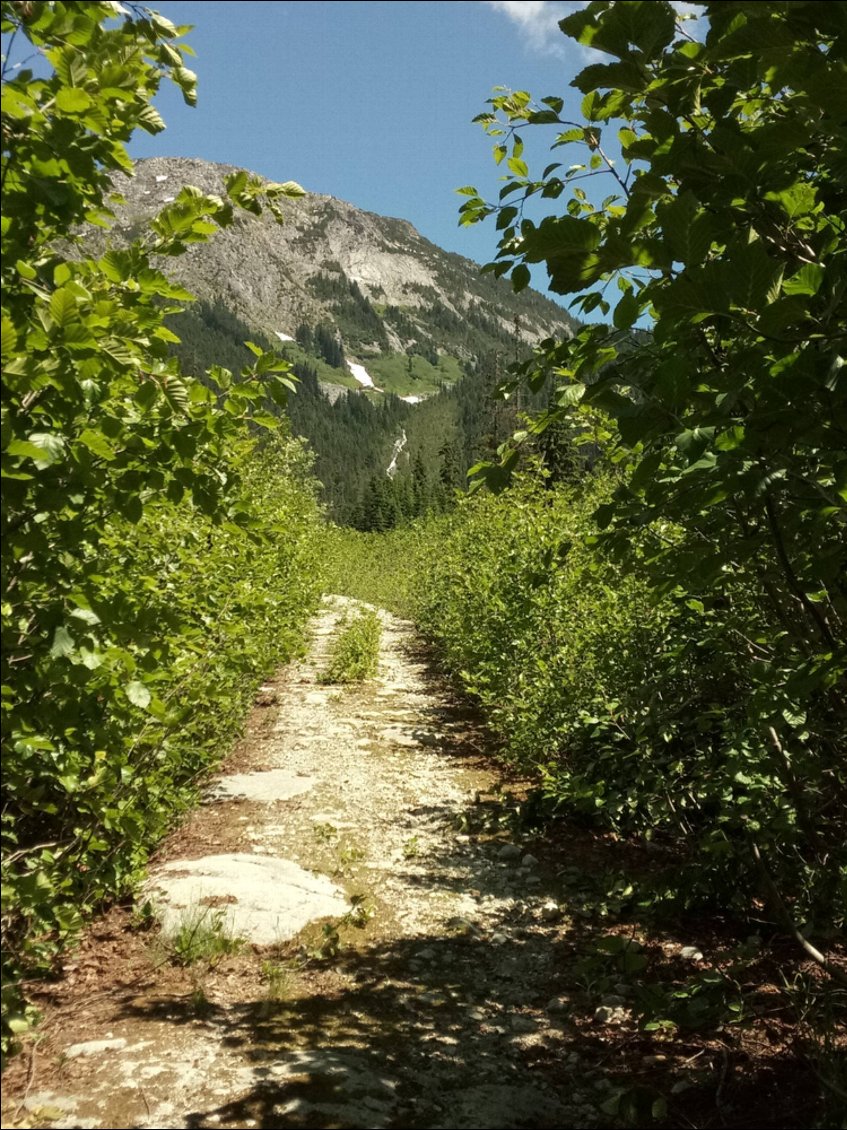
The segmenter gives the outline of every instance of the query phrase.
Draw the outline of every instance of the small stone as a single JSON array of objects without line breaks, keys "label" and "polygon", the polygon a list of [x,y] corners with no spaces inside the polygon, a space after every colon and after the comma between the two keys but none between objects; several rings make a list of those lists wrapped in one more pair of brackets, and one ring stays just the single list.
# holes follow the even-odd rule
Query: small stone
[{"label": "small stone", "polygon": [[562,1013],[570,1010],[572,1003],[570,997],[565,993],[551,999],[546,1006],[546,1011],[553,1013]]},{"label": "small stone", "polygon": [[512,844],[505,844],[497,851],[497,858],[502,860],[509,861],[521,858],[521,849],[518,845]]},{"label": "small stone", "polygon": [[626,1013],[622,1008],[609,1006],[599,1006],[595,1011],[593,1019],[595,1023],[607,1025],[620,1025],[626,1018]]},{"label": "small stone", "polygon": [[79,1057],[96,1055],[108,1051],[119,1051],[125,1049],[127,1042],[125,1038],[113,1038],[109,1039],[94,1040],[70,1045],[65,1051],[65,1056],[70,1059]]},{"label": "small stone", "polygon": [[497,932],[491,935],[490,941],[492,945],[502,945],[508,942],[508,938],[503,932]]},{"label": "small stone", "polygon": [[530,1032],[535,1030],[537,1026],[535,1021],[532,1017],[520,1015],[516,1015],[511,1018],[510,1023],[512,1030],[516,1032]]},{"label": "small stone", "polygon": [[542,883],[542,879],[536,875],[530,875],[524,880],[527,886],[538,886]]},{"label": "small stone", "polygon": [[461,916],[453,916],[446,923],[447,928],[456,933],[465,936],[472,934],[474,931],[474,924],[468,919]]},{"label": "small stone", "polygon": [[550,922],[558,921],[561,915],[561,911],[557,903],[551,900],[545,903],[541,908],[540,915],[543,921]]},{"label": "small stone", "polygon": [[624,997],[617,994],[612,993],[610,994],[604,994],[601,998],[602,1005],[609,1006],[613,1008],[621,1007],[625,1005],[626,1001]]},{"label": "small stone", "polygon": [[680,956],[685,959],[697,962],[703,960],[703,953],[694,946],[684,946],[680,952]]},{"label": "small stone", "polygon": [[537,858],[528,852],[522,859],[522,866],[529,868],[537,867],[539,862]]},{"label": "small stone", "polygon": [[78,1104],[76,1100],[67,1096],[61,1096],[49,1091],[30,1093],[23,1101],[23,1107],[32,1114],[36,1114],[51,1121],[57,1120],[67,1115],[72,1115]]}]

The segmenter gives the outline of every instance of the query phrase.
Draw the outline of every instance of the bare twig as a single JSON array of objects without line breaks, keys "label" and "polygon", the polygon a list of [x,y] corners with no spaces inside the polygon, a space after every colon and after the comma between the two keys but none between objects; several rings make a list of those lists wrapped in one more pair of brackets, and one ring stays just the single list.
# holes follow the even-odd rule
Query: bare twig
[{"label": "bare twig", "polygon": [[727,1078],[729,1069],[729,1053],[724,1045],[721,1049],[722,1059],[722,1065],[717,1089],[715,1097],[715,1104],[722,1123],[725,1127],[726,1121],[723,1112],[723,1105],[722,1101],[723,1093]]},{"label": "bare twig", "polygon": [[35,1068],[36,1044],[34,1040],[29,1046],[29,1058],[26,1082],[22,1096],[13,1116],[13,1122],[17,1122],[26,1104],[34,1080]]},{"label": "bare twig", "polygon": [[839,969],[804,936],[794,922],[786,905],[765,864],[756,841],[750,840],[751,849],[765,887],[770,898],[788,930],[808,956],[821,966],[834,981],[847,987],[847,976]]}]

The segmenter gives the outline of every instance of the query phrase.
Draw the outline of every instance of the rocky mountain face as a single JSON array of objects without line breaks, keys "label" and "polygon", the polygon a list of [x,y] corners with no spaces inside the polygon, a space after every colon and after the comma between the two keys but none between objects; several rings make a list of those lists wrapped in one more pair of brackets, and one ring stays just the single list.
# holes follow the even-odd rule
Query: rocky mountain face
[{"label": "rocky mountain face", "polygon": [[[405,221],[371,214],[330,196],[310,195],[282,202],[286,222],[279,226],[270,215],[237,217],[233,226],[162,265],[167,274],[199,298],[170,324],[182,341],[176,348],[185,370],[199,377],[215,363],[236,372],[252,360],[243,343],[249,339],[288,358],[299,383],[287,406],[292,429],[309,442],[330,516],[339,523],[366,529],[385,529],[429,511],[449,508],[471,465],[490,456],[517,425],[516,407],[492,401],[491,390],[504,377],[506,365],[544,337],[570,335],[574,323],[556,304],[532,290],[515,295],[509,283],[481,273],[477,264],[434,246]],[[119,178],[115,187],[125,198],[110,239],[130,239],[143,234],[151,218],[187,184],[218,195],[233,167],[182,158],[139,160],[133,179]]]},{"label": "rocky mountain face", "polygon": [[[225,310],[272,340],[296,339],[306,353],[336,369],[341,384],[367,386],[370,362],[377,362],[372,383],[389,391],[414,393],[416,381],[424,394],[458,378],[463,365],[486,352],[531,345],[542,338],[570,333],[573,322],[556,304],[531,290],[515,296],[507,282],[479,273],[478,265],[429,243],[406,221],[368,213],[332,196],[314,194],[284,202],[286,222],[279,226],[270,215],[239,217],[233,227],[168,264],[168,271],[210,307]],[[139,234],[148,218],[189,183],[206,192],[222,193],[223,178],[233,167],[188,158],[154,158],[137,162],[135,176],[116,185],[127,201],[119,213],[117,232]],[[328,347],[326,337],[335,337],[341,353]],[[413,359],[424,358],[432,372]],[[395,358],[404,358],[405,369],[397,365]],[[334,375],[320,372],[323,381]]]}]

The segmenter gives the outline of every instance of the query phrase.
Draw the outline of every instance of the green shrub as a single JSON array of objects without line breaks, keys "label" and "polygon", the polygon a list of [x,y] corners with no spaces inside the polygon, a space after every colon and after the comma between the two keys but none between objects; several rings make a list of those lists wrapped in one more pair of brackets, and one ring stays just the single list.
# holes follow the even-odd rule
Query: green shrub
[{"label": "green shrub", "polygon": [[415,608],[414,591],[416,574],[427,568],[426,555],[431,546],[431,538],[425,533],[439,518],[430,516],[411,525],[381,533],[365,532],[343,527],[331,527],[328,538],[327,591],[355,598],[388,610],[400,617],[412,619]]},{"label": "green shrub", "polygon": [[373,610],[359,612],[352,620],[343,620],[339,634],[334,642],[327,667],[320,675],[320,682],[331,684],[345,684],[365,681],[376,674],[378,664],[381,629],[379,617]]},{"label": "green shrub", "polygon": [[[227,751],[259,680],[300,645],[301,628],[317,598],[320,515],[303,449],[279,430],[279,411],[292,384],[280,359],[253,346],[254,362],[239,375],[215,366],[202,382],[182,373],[170,349],[176,338],[164,322],[192,297],[153,266],[233,222],[235,210],[280,212],[278,198],[303,193],[295,184],[270,185],[242,171],[227,176],[223,197],[184,187],[131,246],[113,245],[100,257],[79,233],[84,222],[109,227],[113,172],[133,170],[124,146],[137,126],[155,134],[165,127],[151,102],[165,77],[174,80],[191,103],[196,79],[183,63],[182,30],[151,11],[135,8],[119,21],[109,3],[14,4],[3,1],[2,31],[23,62],[3,68],[2,434],[4,489],[2,543],[4,1032],[21,1033],[30,1017],[17,992],[17,978],[47,972],[57,952],[93,910],[132,887],[152,846],[194,796],[196,778]],[[37,76],[25,64],[38,57]]]},{"label": "green shrub", "polygon": [[[488,268],[522,290],[544,269],[552,290],[595,319],[568,338],[540,342],[531,361],[510,367],[509,388],[551,389],[550,406],[498,450],[499,463],[475,471],[497,489],[518,465],[522,445],[561,427],[601,447],[617,472],[616,488],[598,506],[588,537],[617,588],[622,570],[654,590],[654,636],[642,656],[643,684],[629,693],[628,643],[639,636],[625,632],[612,663],[621,678],[597,704],[583,702],[584,724],[569,732],[550,775],[558,792],[624,827],[675,832],[692,848],[694,886],[721,873],[720,898],[747,902],[756,887],[769,915],[792,933],[808,914],[816,927],[844,921],[847,867],[843,829],[847,808],[847,586],[844,349],[847,281],[843,244],[847,207],[843,162],[845,44],[841,8],[814,3],[766,4],[705,0],[701,19],[685,28],[670,2],[616,3],[595,0],[560,21],[564,34],[608,57],[585,68],[571,81],[583,100],[499,89],[477,120],[495,140],[494,156],[508,171],[496,202],[487,203],[472,186],[464,187],[463,224],[497,216],[498,252]],[[528,130],[537,144],[541,130],[558,157],[538,176],[522,156]],[[546,215],[526,216],[525,203],[555,202]],[[596,178],[594,196],[581,187],[584,177]]]},{"label": "green shrub", "polygon": [[4,867],[3,911],[7,972],[47,968],[61,939],[74,933],[92,907],[129,889],[141,872],[149,850],[195,798],[198,778],[220,760],[236,737],[260,681],[301,647],[304,625],[320,594],[320,512],[305,477],[309,464],[300,444],[281,440],[257,450],[249,443],[241,453],[243,484],[239,505],[254,515],[251,530],[200,520],[193,507],[151,503],[136,525],[114,518],[106,524],[97,557],[97,577],[84,618],[71,615],[64,655],[47,639],[37,654],[37,673],[54,703],[54,710],[40,710],[37,730],[33,704],[10,682],[5,704],[14,742],[5,758]]},{"label": "green shrub", "polygon": [[[842,917],[838,864],[819,868],[807,850],[805,811],[784,789],[773,765],[779,751],[762,739],[757,725],[764,688],[747,648],[773,631],[748,589],[737,584],[724,608],[672,593],[660,599],[637,572],[595,551],[591,516],[610,488],[600,476],[582,487],[550,490],[525,480],[501,497],[474,496],[440,523],[429,527],[428,565],[418,583],[418,619],[450,670],[483,707],[490,724],[503,739],[505,755],[521,768],[537,774],[555,807],[617,832],[678,844],[676,871],[663,890],[668,897],[748,911],[762,884],[747,838],[753,829],[770,868],[801,914]],[[809,738],[789,750],[796,772],[814,780],[819,752]],[[829,814],[824,806],[817,815],[814,835],[825,836]],[[840,841],[831,828],[828,841],[834,854]],[[668,525],[662,536],[673,539],[675,531]]]}]

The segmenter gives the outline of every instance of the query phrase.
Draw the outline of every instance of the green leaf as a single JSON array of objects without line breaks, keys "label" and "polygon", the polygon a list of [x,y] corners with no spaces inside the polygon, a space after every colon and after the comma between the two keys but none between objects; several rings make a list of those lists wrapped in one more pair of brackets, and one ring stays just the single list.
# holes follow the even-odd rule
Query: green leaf
[{"label": "green leaf", "polygon": [[573,85],[585,94],[593,91],[621,89],[634,92],[641,90],[649,79],[648,73],[634,62],[627,61],[608,64],[597,64],[589,66],[580,71],[574,80]]},{"label": "green leaf", "polygon": [[155,135],[165,129],[165,122],[159,113],[153,105],[147,104],[141,108],[137,116],[138,124],[147,132]]},{"label": "green leaf", "polygon": [[641,303],[634,291],[626,291],[618,303],[613,314],[613,322],[617,329],[626,330],[630,328],[640,316],[641,310]]},{"label": "green leaf", "polygon": [[53,636],[53,640],[50,651],[51,657],[55,658],[66,657],[73,653],[75,649],[75,643],[67,628],[63,626],[56,628]]},{"label": "green leaf", "polygon": [[173,70],[172,75],[173,79],[179,86],[183,94],[184,101],[189,105],[196,105],[197,99],[196,87],[197,87],[197,75],[186,67],[178,67]]},{"label": "green leaf", "polygon": [[537,227],[528,232],[524,238],[524,255],[528,262],[538,262],[563,258],[572,255],[579,259],[583,252],[592,250],[599,246],[601,238],[600,230],[591,221],[569,216],[555,217],[548,217]]},{"label": "green leaf", "polygon": [[512,286],[514,291],[518,292],[524,289],[530,284],[531,276],[529,269],[523,264],[518,264],[513,269],[511,275]]},{"label": "green leaf", "polygon": [[64,287],[55,291],[51,296],[49,305],[50,313],[56,324],[63,327],[74,321],[78,320],[78,314],[76,298],[68,288]]},{"label": "green leaf", "polygon": [[697,266],[704,262],[712,245],[712,221],[691,191],[687,191],[682,193],[670,203],[660,204],[657,208],[657,216],[662,223],[665,236],[673,259],[688,266]]},{"label": "green leaf", "polygon": [[12,440],[5,449],[8,454],[32,459],[40,469],[46,469],[63,457],[65,450],[64,440],[60,436],[49,433],[38,433],[34,432],[29,434],[26,440]]},{"label": "green leaf", "polygon": [[819,264],[806,263],[796,274],[783,281],[783,289],[786,294],[793,295],[813,295],[817,293],[823,282],[825,275],[824,267]]},{"label": "green leaf", "polygon": [[306,190],[298,183],[292,180],[277,184],[271,184],[266,186],[266,192],[270,195],[281,195],[287,198],[296,199],[307,195]]},{"label": "green leaf", "polygon": [[17,344],[17,334],[12,321],[5,311],[2,313],[2,331],[0,334],[0,355],[7,357],[11,356],[15,351]]},{"label": "green leaf", "polygon": [[732,250],[727,261],[724,274],[725,283],[734,304],[748,311],[754,311],[776,298],[782,271],[781,264],[770,257],[761,241],[757,240]]},{"label": "green leaf", "polygon": [[78,442],[84,446],[98,457],[108,461],[114,460],[116,456],[115,450],[106,438],[101,432],[90,429],[85,429],[78,438]]},{"label": "green leaf", "polygon": [[63,113],[74,114],[82,113],[90,109],[94,103],[93,98],[85,90],[75,87],[64,87],[57,92],[56,99],[56,105],[58,110]]},{"label": "green leaf", "polygon": [[100,617],[91,609],[87,607],[77,607],[71,611],[71,616],[84,622],[90,625],[96,625],[100,623]]},{"label": "green leaf", "polygon": [[160,392],[160,388],[155,380],[151,379],[142,382],[134,393],[133,399],[135,403],[146,410],[151,408],[159,398]]},{"label": "green leaf", "polygon": [[125,689],[126,696],[132,704],[142,709],[146,709],[150,702],[152,697],[150,690],[141,682],[137,680],[133,680],[126,684]]},{"label": "green leaf", "polygon": [[794,220],[815,211],[818,205],[818,194],[814,185],[799,181],[787,188],[764,193],[764,198],[769,201],[777,202],[789,219]]},{"label": "green leaf", "polygon": [[604,115],[605,101],[604,96],[593,90],[583,98],[581,105],[581,114],[589,121],[599,121],[604,120]]},{"label": "green leaf", "polygon": [[580,382],[573,382],[559,388],[556,392],[556,403],[561,407],[572,407],[580,402],[586,390],[586,386]]}]

